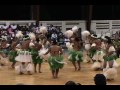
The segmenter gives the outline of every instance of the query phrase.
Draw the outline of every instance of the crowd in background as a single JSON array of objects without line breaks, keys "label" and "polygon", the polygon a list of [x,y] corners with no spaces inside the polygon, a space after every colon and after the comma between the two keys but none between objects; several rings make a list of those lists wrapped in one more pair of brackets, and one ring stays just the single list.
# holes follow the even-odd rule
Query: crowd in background
[{"label": "crowd in background", "polygon": [[[0,38],[3,38],[9,41],[10,42],[15,36],[17,32],[18,31],[22,31],[23,33],[23,35],[27,35],[31,32],[35,33],[36,34],[40,32],[40,30],[39,32],[40,27],[38,27],[32,23],[29,25],[30,24],[22,25],[16,24],[18,25],[14,24],[9,25],[3,24],[5,25],[0,25]],[[55,39],[59,44],[60,45],[64,45],[65,38],[66,38],[63,33],[60,27],[58,26],[49,25],[47,28],[48,32],[46,35],[47,39],[50,40],[54,40]],[[42,26],[41,24],[40,26]]]}]

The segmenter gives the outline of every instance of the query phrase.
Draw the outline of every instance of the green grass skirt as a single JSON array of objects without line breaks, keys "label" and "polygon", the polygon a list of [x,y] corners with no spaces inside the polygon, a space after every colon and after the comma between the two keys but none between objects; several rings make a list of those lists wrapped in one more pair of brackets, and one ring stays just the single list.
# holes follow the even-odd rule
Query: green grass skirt
[{"label": "green grass skirt", "polygon": [[32,55],[32,59],[33,63],[41,64],[43,62],[43,58],[39,57],[41,56],[34,55],[33,57]]},{"label": "green grass skirt", "polygon": [[105,57],[104,58],[105,61],[109,61],[116,60],[117,59],[117,55],[113,55]]},{"label": "green grass skirt", "polygon": [[83,60],[82,59],[83,55],[81,51],[77,51],[73,50],[74,51],[69,51],[69,55],[70,54],[68,58],[69,60],[69,61],[73,62],[78,61],[82,62]]},{"label": "green grass skirt", "polygon": [[38,55],[38,50],[36,50],[32,48],[31,47],[30,53],[31,51],[32,59],[33,63],[40,64],[43,62],[43,58]]},{"label": "green grass skirt", "polygon": [[64,65],[63,60],[63,56],[51,56],[48,58],[48,62],[50,66],[50,68],[51,70],[62,69]]},{"label": "green grass skirt", "polygon": [[90,52],[89,53],[89,57],[92,58],[93,58],[93,57],[97,50],[95,49],[97,48],[91,48]]},{"label": "green grass skirt", "polygon": [[16,62],[15,59],[15,58],[17,55],[17,51],[12,51],[14,50],[10,51],[8,55],[9,57],[10,62]]}]

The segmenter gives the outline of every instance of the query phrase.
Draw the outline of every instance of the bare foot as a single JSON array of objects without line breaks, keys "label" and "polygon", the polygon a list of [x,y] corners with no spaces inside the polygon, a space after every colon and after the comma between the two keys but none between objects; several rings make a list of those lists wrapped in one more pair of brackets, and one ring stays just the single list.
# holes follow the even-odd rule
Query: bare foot
[{"label": "bare foot", "polygon": [[46,59],[45,62],[48,62]]},{"label": "bare foot", "polygon": [[12,66],[10,67],[13,69],[16,67]]},{"label": "bare foot", "polygon": [[55,76],[54,79],[57,79],[58,77],[59,76]]},{"label": "bare foot", "polygon": [[20,72],[20,75],[23,75],[25,73]]},{"label": "bare foot", "polygon": [[1,64],[1,66],[6,66],[3,64]]},{"label": "bare foot", "polygon": [[40,70],[39,73],[42,73]]},{"label": "bare foot", "polygon": [[58,78],[58,76],[55,77]]},{"label": "bare foot", "polygon": [[90,59],[89,61],[86,62],[89,63],[90,63]]},{"label": "bare foot", "polygon": [[33,75],[29,72],[31,71],[28,71],[28,75]]},{"label": "bare foot", "polygon": [[55,76],[51,77],[54,79],[55,79]]},{"label": "bare foot", "polygon": [[103,71],[103,69],[101,68],[98,70]]},{"label": "bare foot", "polygon": [[107,79],[107,81],[113,81],[115,79]]},{"label": "bare foot", "polygon": [[33,71],[36,73],[37,73],[37,71]]},{"label": "bare foot", "polygon": [[80,69],[82,68],[78,68],[78,71],[82,70]]},{"label": "bare foot", "polygon": [[94,64],[94,62],[97,60],[92,60]]},{"label": "bare foot", "polygon": [[77,71],[77,68],[75,66],[75,71]]}]

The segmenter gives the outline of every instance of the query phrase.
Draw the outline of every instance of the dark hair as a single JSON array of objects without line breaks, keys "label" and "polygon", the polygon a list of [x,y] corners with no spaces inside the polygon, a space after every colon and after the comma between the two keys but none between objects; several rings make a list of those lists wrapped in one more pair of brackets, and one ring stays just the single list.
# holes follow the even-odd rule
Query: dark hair
[{"label": "dark hair", "polygon": [[106,36],[104,37],[107,39],[107,43],[110,44],[112,44],[112,41],[110,37]]},{"label": "dark hair", "polygon": [[37,43],[39,43],[40,39],[39,41],[39,38],[36,38]]},{"label": "dark hair", "polygon": [[105,37],[106,39],[110,39],[110,37],[106,36]]},{"label": "dark hair", "polygon": [[106,77],[102,74],[96,74],[94,78],[94,81],[96,85],[106,85]]},{"label": "dark hair", "polygon": [[55,40],[52,41],[53,45],[57,45],[57,41]]},{"label": "dark hair", "polygon": [[19,84],[15,84],[18,85],[26,85],[22,83],[17,83]]},{"label": "dark hair", "polygon": [[112,44],[112,40],[108,40],[107,42],[108,44]]},{"label": "dark hair", "polygon": [[66,85],[78,85],[73,81],[69,81],[64,84]]},{"label": "dark hair", "polygon": [[95,37],[97,37],[97,35],[95,34],[92,35]]},{"label": "dark hair", "polygon": [[77,83],[77,85],[82,85],[79,83]]},{"label": "dark hair", "polygon": [[77,41],[77,42],[81,40],[77,37],[75,37],[75,41]]}]

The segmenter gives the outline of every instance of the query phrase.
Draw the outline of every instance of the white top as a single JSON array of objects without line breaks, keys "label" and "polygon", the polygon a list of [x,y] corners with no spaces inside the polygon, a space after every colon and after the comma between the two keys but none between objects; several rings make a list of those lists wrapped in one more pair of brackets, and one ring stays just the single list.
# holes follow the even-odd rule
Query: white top
[{"label": "white top", "polygon": [[52,37],[53,38],[57,38],[57,34],[52,34],[51,38]]},{"label": "white top", "polygon": [[16,29],[17,27],[17,25],[11,25],[12,30],[13,29]]},{"label": "white top", "polygon": [[93,47],[97,45],[94,43],[90,46]]},{"label": "white top", "polygon": [[66,42],[70,42],[70,40],[65,38],[64,42],[65,41]]},{"label": "white top", "polygon": [[10,26],[4,26],[5,25],[1,26],[4,28],[2,29],[6,29]]},{"label": "white top", "polygon": [[102,42],[101,47],[101,48],[105,50],[106,48],[106,46],[104,42]]},{"label": "white top", "polygon": [[116,51],[114,47],[115,46],[110,46],[108,52]]}]

